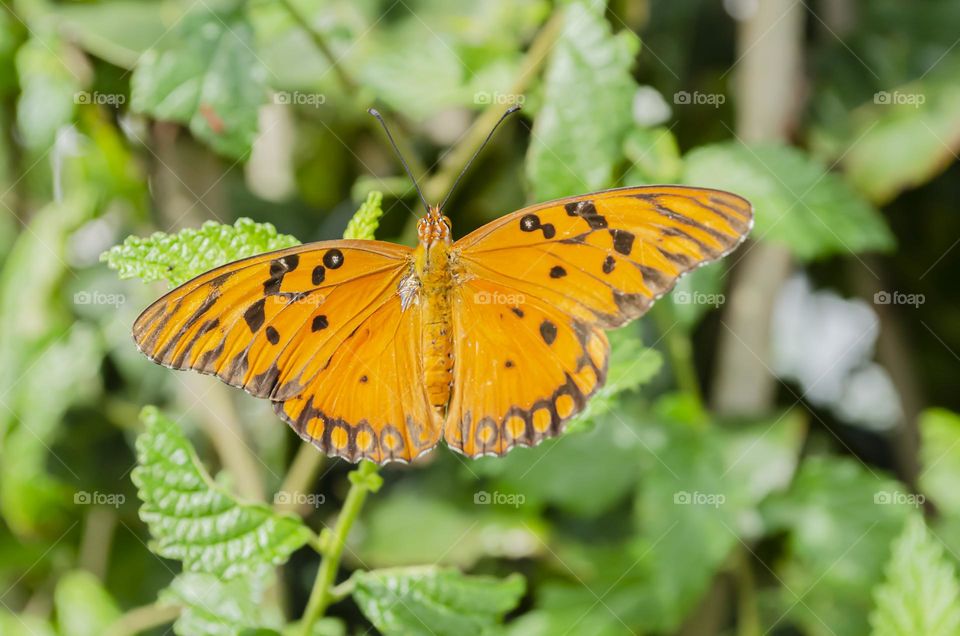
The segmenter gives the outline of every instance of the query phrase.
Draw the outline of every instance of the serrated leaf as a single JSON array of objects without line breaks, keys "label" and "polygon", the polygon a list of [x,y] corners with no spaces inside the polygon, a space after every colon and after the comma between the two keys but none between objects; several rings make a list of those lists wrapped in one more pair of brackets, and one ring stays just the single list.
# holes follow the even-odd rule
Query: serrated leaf
[{"label": "serrated leaf", "polygon": [[756,225],[751,235],[755,240],[767,240],[784,244],[800,259],[813,259],[831,255],[893,249],[895,241],[882,216],[843,180],[824,165],[792,147],[770,144],[747,146],[733,141],[699,147],[686,155],[682,182],[692,185],[714,187],[735,192],[752,201],[756,215]]},{"label": "serrated leaf", "polygon": [[954,566],[947,557],[941,544],[931,535],[919,513],[913,513],[908,520],[901,535],[893,544],[892,555],[886,569],[886,580],[873,591],[876,605],[870,616],[873,636],[954,636],[960,632],[960,586]]},{"label": "serrated leaf", "polygon": [[130,236],[121,245],[115,246],[100,256],[101,260],[113,269],[117,270],[121,278],[139,277],[145,282],[165,280],[173,287],[218,266],[232,261],[262,253],[294,246],[301,242],[291,236],[277,233],[274,226],[268,223],[257,223],[247,218],[239,218],[233,226],[207,221],[198,229],[187,228],[175,234],[157,232],[146,238]]},{"label": "serrated leaf", "polygon": [[385,635],[462,636],[485,633],[499,624],[504,614],[515,607],[525,592],[525,580],[517,573],[503,579],[484,576],[467,576],[454,569],[444,569],[430,566],[356,572],[352,578],[355,585],[353,598],[366,617]]},{"label": "serrated leaf", "polygon": [[948,515],[960,517],[960,491],[956,486],[960,477],[960,416],[944,409],[930,409],[923,412],[919,419],[919,428],[921,437],[920,458],[921,469],[918,478],[921,491],[931,498],[939,510]]},{"label": "serrated leaf", "polygon": [[245,18],[241,9],[223,13],[212,11],[204,5],[204,9],[191,11],[155,46],[142,56],[131,79],[131,108],[159,119],[175,121],[188,125],[193,134],[210,145],[214,150],[234,159],[244,158],[250,150],[257,133],[259,107],[267,101],[266,72],[255,52],[252,27]]},{"label": "serrated leaf", "polygon": [[136,441],[138,464],[132,475],[142,502],[139,515],[147,523],[154,538],[152,550],[161,556],[182,561],[186,571],[208,573],[227,578],[243,575],[260,575],[271,566],[285,562],[291,553],[312,539],[312,532],[295,516],[277,514],[265,505],[240,502],[211,479],[201,464],[194,450],[177,425],[154,407],[146,407],[140,416],[146,428]]},{"label": "serrated leaf", "polygon": [[54,595],[58,626],[61,636],[99,636],[106,632],[106,628],[122,615],[116,603],[96,576],[86,571],[77,570],[65,574],[58,583]]},{"label": "serrated leaf", "polygon": [[257,633],[264,629],[273,634],[282,625],[282,618],[278,610],[264,604],[263,588],[248,577],[238,577],[225,582],[213,574],[183,573],[174,578],[170,586],[161,592],[159,600],[183,606],[183,612],[174,624],[174,632],[179,636],[237,636],[242,633]]},{"label": "serrated leaf", "polygon": [[534,199],[545,200],[610,187],[616,178],[614,168],[622,159],[622,141],[632,124],[632,99],[637,86],[629,70],[639,49],[639,40],[627,28],[614,35],[601,13],[577,2],[565,7],[564,26],[551,55],[544,79],[544,102],[535,119],[526,167]]}]

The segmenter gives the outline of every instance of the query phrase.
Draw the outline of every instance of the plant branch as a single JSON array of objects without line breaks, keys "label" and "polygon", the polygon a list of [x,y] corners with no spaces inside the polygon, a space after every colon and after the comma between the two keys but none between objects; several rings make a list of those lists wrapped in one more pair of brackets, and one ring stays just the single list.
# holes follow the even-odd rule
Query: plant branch
[{"label": "plant branch", "polygon": [[316,47],[327,60],[346,93],[354,93],[359,87],[357,83],[342,66],[326,41],[324,34],[313,25],[307,15],[291,0],[281,0],[281,3],[311,39]]},{"label": "plant branch", "polygon": [[[428,201],[440,201],[445,196],[460,173],[483,142],[496,122],[503,114],[503,105],[491,104],[477,119],[462,141],[445,157],[437,173],[424,184],[424,192]],[[538,33],[531,44],[521,64],[520,70],[509,92],[514,95],[523,93],[539,72],[559,35],[563,24],[563,13],[559,11],[554,13]]]},{"label": "plant branch", "polygon": [[104,631],[104,636],[131,636],[175,621],[181,614],[182,608],[176,605],[162,604],[158,602],[132,609],[123,614]]},{"label": "plant branch", "polygon": [[323,555],[304,615],[300,625],[303,636],[310,636],[313,625],[325,612],[327,608],[338,596],[334,592],[333,586],[349,531],[359,515],[368,493],[377,491],[382,484],[377,465],[364,460],[349,476],[351,486],[336,524],[332,532],[324,532],[322,536]]}]

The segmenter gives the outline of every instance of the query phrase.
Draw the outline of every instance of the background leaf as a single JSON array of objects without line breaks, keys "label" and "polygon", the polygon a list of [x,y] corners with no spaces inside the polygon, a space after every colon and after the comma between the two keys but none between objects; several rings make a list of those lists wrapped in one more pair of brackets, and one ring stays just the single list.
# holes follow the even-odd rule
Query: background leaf
[{"label": "background leaf", "polygon": [[752,235],[755,240],[767,240],[785,244],[797,258],[811,259],[838,253],[858,253],[871,250],[889,250],[894,246],[894,240],[882,217],[838,176],[830,173],[828,168],[793,148],[772,144],[749,146],[734,142],[726,142],[699,147],[685,156],[683,183],[719,188],[739,193],[752,202],[757,217]]},{"label": "background leaf", "polygon": [[131,108],[159,119],[174,121],[189,125],[191,131],[217,151],[233,159],[241,159],[249,153],[257,133],[259,107],[267,100],[266,72],[253,48],[253,29],[240,12],[218,13],[204,5],[204,9],[191,10],[181,21],[141,58],[131,80]]},{"label": "background leaf", "polygon": [[631,124],[630,98],[637,87],[629,72],[639,47],[639,40],[627,30],[612,36],[609,26],[595,9],[575,1],[565,8],[563,30],[554,48],[545,74],[543,104],[535,119],[526,164],[527,177],[535,200],[541,201],[610,187],[617,177],[613,170],[620,160],[622,142]]},{"label": "background leaf", "polygon": [[960,632],[960,589],[954,564],[946,557],[942,545],[928,532],[920,514],[914,512],[907,521],[901,535],[893,544],[891,559],[886,568],[886,579],[874,592],[876,606],[870,617],[873,636],[948,636]]},{"label": "background leaf", "polygon": [[266,505],[241,503],[209,478],[191,446],[174,422],[152,407],[146,407],[141,417],[147,430],[137,439],[138,465],[132,475],[142,501],[140,516],[148,525],[154,538],[153,550],[159,555],[182,561],[186,571],[208,573],[227,579],[239,576],[260,576],[272,565],[283,563],[293,551],[312,539],[312,532],[294,516],[276,514]]},{"label": "background leaf", "polygon": [[208,221],[199,229],[185,229],[176,234],[157,232],[146,238],[130,236],[122,244],[112,248],[101,256],[101,260],[117,271],[121,278],[139,277],[146,282],[166,280],[171,286],[175,286],[217,266],[236,260],[266,252],[298,245],[299,241],[291,236],[279,234],[271,224],[254,222],[246,218],[240,218],[231,226]]},{"label": "background leaf", "polygon": [[386,636],[402,635],[407,636],[421,635],[454,636],[486,633],[499,622],[503,615],[515,607],[525,590],[524,579],[517,573],[501,580],[490,577],[466,576],[455,570],[428,567],[357,572],[352,578],[355,585],[353,597],[366,617]]}]

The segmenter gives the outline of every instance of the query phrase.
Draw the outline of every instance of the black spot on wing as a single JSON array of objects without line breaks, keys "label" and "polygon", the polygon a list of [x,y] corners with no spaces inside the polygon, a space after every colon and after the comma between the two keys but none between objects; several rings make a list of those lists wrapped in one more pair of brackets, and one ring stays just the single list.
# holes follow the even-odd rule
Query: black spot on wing
[{"label": "black spot on wing", "polygon": [[549,273],[550,277],[555,279],[564,277],[568,274],[565,269],[561,266],[553,266]]},{"label": "black spot on wing", "polygon": [[605,259],[602,266],[602,270],[604,274],[610,274],[614,269],[616,265],[616,259],[612,256],[608,255]]},{"label": "black spot on wing", "polygon": [[279,332],[272,326],[268,326],[265,331],[265,335],[268,341],[273,345],[278,344],[280,337]]},{"label": "black spot on wing", "polygon": [[552,239],[556,234],[556,230],[553,224],[550,223],[543,225],[538,215],[534,214],[526,214],[521,218],[519,223],[521,231],[526,232],[532,232],[540,229],[546,239]]},{"label": "black spot on wing", "polygon": [[330,269],[336,269],[342,266],[344,259],[342,251],[336,248],[332,248],[325,253],[323,257],[323,262],[326,267]]},{"label": "black spot on wing", "polygon": [[591,230],[604,229],[608,227],[608,223],[605,217],[598,213],[594,204],[592,201],[578,201],[569,203],[564,206],[566,213],[570,216],[579,216],[588,224]]},{"label": "black spot on wing", "polygon": [[313,285],[320,285],[325,279],[325,267],[322,265],[318,265],[313,269],[311,278]]},{"label": "black spot on wing", "polygon": [[632,251],[635,236],[631,233],[625,230],[615,229],[611,229],[610,233],[613,239],[613,248],[619,253],[625,255],[629,255]]},{"label": "black spot on wing", "polygon": [[265,314],[264,309],[265,303],[265,299],[261,298],[250,306],[244,313],[243,317],[247,325],[251,332],[257,332],[262,326],[265,320]]},{"label": "black spot on wing", "polygon": [[511,307],[510,310],[519,318],[523,318],[524,316],[524,312],[518,307]]},{"label": "black spot on wing", "polygon": [[313,318],[311,326],[311,331],[316,332],[327,328],[329,324],[328,320],[326,315],[318,315]]},{"label": "black spot on wing", "polygon": [[549,320],[545,319],[541,323],[539,328],[541,336],[546,344],[551,345],[555,340],[557,336],[557,326]]}]

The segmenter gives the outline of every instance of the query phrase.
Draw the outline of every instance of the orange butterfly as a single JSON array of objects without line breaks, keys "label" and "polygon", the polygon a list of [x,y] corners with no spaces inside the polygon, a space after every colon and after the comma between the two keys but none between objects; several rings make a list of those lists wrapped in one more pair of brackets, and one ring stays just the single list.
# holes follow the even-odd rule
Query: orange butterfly
[{"label": "orange butterfly", "polygon": [[722,191],[675,186],[620,188],[538,204],[504,216],[452,243],[450,220],[434,205],[419,222],[417,248],[376,241],[341,240],[312,243],[232,262],[192,279],[155,302],[134,322],[133,335],[140,350],[160,365],[214,374],[227,383],[273,402],[276,413],[303,437],[329,455],[376,462],[409,461],[437,446],[442,436],[448,446],[468,456],[502,455],[516,445],[532,446],[561,433],[564,425],[604,383],[610,346],[604,332],[640,316],[686,272],[729,253],[744,240],[752,225],[752,206],[741,197]]}]

